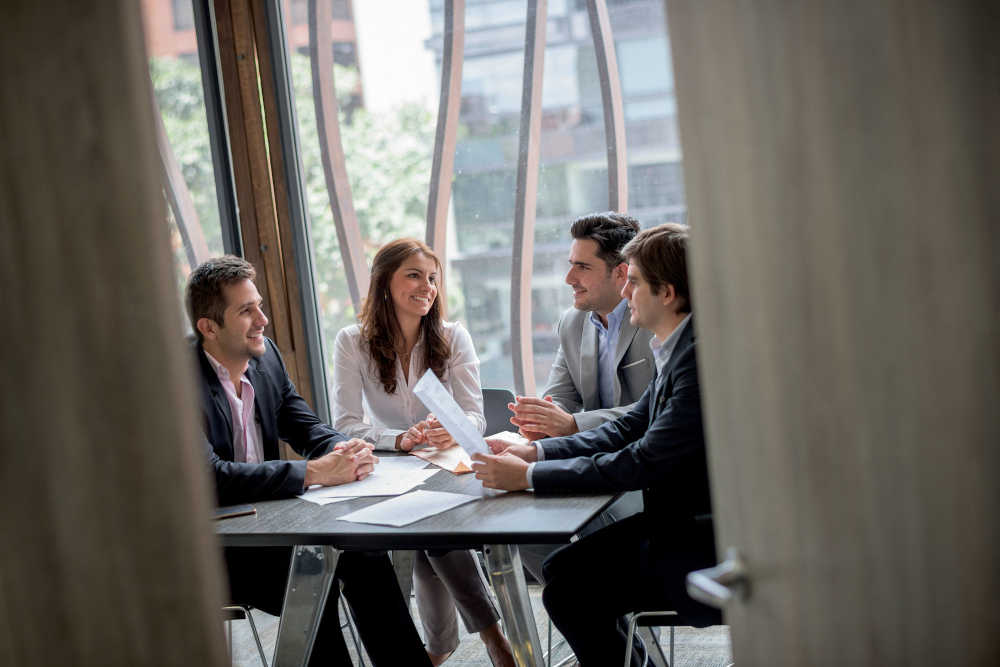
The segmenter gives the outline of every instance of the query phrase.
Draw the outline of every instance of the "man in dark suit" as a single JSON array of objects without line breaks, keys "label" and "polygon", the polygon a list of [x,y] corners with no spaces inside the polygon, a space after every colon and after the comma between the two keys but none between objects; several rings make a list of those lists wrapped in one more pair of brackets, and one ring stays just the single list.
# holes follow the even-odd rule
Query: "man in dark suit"
[{"label": "man in dark suit", "polygon": [[615,420],[579,434],[512,446],[499,441],[490,442],[494,455],[474,455],[476,474],[486,487],[513,490],[533,488],[536,493],[599,492],[643,489],[645,511],[601,529],[554,553],[544,564],[546,587],[542,597],[551,618],[566,638],[583,665],[600,666],[619,663],[626,645],[617,620],[629,610],[676,609],[684,623],[701,626],[721,622],[718,612],[688,598],[683,587],[686,572],[715,564],[715,550],[695,348],[695,337],[686,267],[687,229],[680,225],[666,224],[643,231],[622,250],[629,262],[627,282],[621,294],[628,299],[632,323],[653,331],[652,347],[659,374],[630,412]]},{"label": "man in dark suit", "polygon": [[[295,496],[312,484],[337,485],[366,477],[377,462],[368,443],[350,439],[320,421],[292,385],[276,345],[262,334],[268,321],[261,309],[262,300],[254,284],[254,267],[238,257],[226,256],[207,261],[190,274],[186,296],[188,313],[197,338],[194,353],[200,381],[206,453],[213,470],[220,505]],[[356,617],[358,630],[375,665],[430,664],[408,612],[388,557],[384,552],[342,552],[335,574]],[[276,615],[281,611],[291,556],[291,547],[238,547],[223,550],[233,602],[250,605]],[[340,627],[337,604],[339,585],[331,586],[309,664],[352,664]],[[279,461],[278,439],[286,441],[307,460]]]}]

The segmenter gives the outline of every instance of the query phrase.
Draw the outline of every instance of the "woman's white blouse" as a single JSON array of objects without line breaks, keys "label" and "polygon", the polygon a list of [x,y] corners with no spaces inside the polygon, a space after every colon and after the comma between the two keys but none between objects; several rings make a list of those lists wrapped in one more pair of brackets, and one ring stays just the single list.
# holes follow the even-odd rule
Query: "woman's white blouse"
[{"label": "woman's white blouse", "polygon": [[[373,443],[378,450],[394,450],[396,437],[427,416],[428,411],[412,391],[424,371],[424,341],[422,336],[412,351],[409,372],[409,380],[405,379],[398,358],[396,364],[397,389],[393,395],[387,394],[377,375],[361,337],[360,325],[351,325],[341,330],[336,337],[334,359],[334,395],[333,416],[335,428],[350,437],[362,438]],[[479,364],[470,335],[459,323],[444,322],[444,334],[451,351],[442,382],[480,433],[486,431],[479,371]]]}]

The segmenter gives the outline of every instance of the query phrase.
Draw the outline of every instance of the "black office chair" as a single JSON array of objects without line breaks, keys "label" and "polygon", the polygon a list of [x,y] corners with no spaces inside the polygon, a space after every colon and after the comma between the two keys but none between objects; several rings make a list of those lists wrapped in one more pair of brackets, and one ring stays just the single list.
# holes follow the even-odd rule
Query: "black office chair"
[{"label": "black office chair", "polygon": [[514,394],[506,389],[483,388],[482,390],[484,405],[484,414],[486,421],[486,429],[484,435],[488,436],[499,432],[516,430],[509,420],[513,415],[507,407],[508,403],[514,402]]}]

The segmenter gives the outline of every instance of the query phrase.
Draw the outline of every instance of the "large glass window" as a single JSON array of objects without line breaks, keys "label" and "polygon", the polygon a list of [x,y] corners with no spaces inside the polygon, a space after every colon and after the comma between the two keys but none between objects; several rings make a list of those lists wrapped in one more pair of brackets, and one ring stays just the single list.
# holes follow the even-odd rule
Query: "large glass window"
[{"label": "large glass window", "polygon": [[[383,7],[342,1],[333,2],[331,24],[313,34],[328,34],[330,43],[311,44],[309,26],[321,17],[308,15],[308,3],[295,1],[285,15],[293,88],[312,246],[318,306],[328,368],[332,369],[333,340],[340,329],[357,321],[333,213],[334,193],[328,185],[327,172],[336,166],[338,146],[324,152],[319,136],[338,124],[354,216],[345,222],[359,226],[365,257],[369,263],[376,250],[387,241],[404,235],[424,239],[426,210],[434,140],[438,86],[432,55],[425,44],[430,38],[430,15],[425,4],[399,1],[390,12]],[[339,114],[321,126],[322,113],[317,114],[324,90],[335,91]],[[332,64],[332,76],[323,75],[327,68]]]},{"label": "large glass window", "polygon": [[164,194],[167,204],[167,216],[178,286],[180,294],[191,270],[208,257],[224,253],[224,248],[210,138],[191,0],[142,0],[150,73],[159,117],[157,124],[160,135],[160,154],[164,175]]},{"label": "large glass window", "polygon": [[[451,284],[460,286],[465,306],[464,314],[482,360],[483,384],[511,388],[513,381],[510,344],[510,276],[516,166],[523,69],[525,2],[488,1],[469,3],[459,139],[453,195],[457,252],[452,254]],[[607,162],[600,83],[585,1],[549,3],[542,104],[543,116],[532,289],[532,319],[536,386],[543,389],[557,344],[553,327],[559,315],[572,304],[569,287],[564,284],[571,220],[583,214],[608,209]],[[608,3],[622,86],[628,156],[629,210],[645,227],[669,220],[683,221],[685,213],[672,75],[662,2],[658,0],[620,0]],[[436,31],[428,46],[440,49],[441,1],[430,2]]]}]

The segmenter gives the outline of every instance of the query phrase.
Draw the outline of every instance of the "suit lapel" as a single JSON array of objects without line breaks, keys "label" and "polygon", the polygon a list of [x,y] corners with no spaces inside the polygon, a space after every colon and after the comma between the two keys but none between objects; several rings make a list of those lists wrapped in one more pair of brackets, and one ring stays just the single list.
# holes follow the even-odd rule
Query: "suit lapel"
[{"label": "suit lapel", "polygon": [[627,310],[620,326],[619,335],[615,352],[615,376],[613,384],[615,405],[621,404],[621,380],[618,374],[623,360],[638,331],[638,327],[631,324]]},{"label": "suit lapel", "polygon": [[693,343],[694,320],[692,315],[681,335],[662,372],[657,376],[651,414],[655,417],[669,396],[666,390],[667,385],[672,382],[671,374],[679,358]]},{"label": "suit lapel", "polygon": [[230,405],[218,376],[208,360],[202,347],[197,344],[196,352],[209,399],[211,405],[210,409],[215,411],[217,418],[221,418],[223,424],[225,424],[226,444],[229,450],[229,460],[234,460],[235,453],[232,438],[232,417]]},{"label": "suit lapel", "polygon": [[624,318],[621,324],[615,355],[615,365],[616,369],[620,365],[635,337],[639,328],[631,324],[628,312],[626,311]]},{"label": "suit lapel", "polygon": [[585,316],[582,321],[583,327],[581,342],[580,362],[581,392],[584,410],[592,410],[599,407],[598,379],[597,375],[598,371],[598,347],[597,334],[593,325],[589,320],[589,316]]}]

